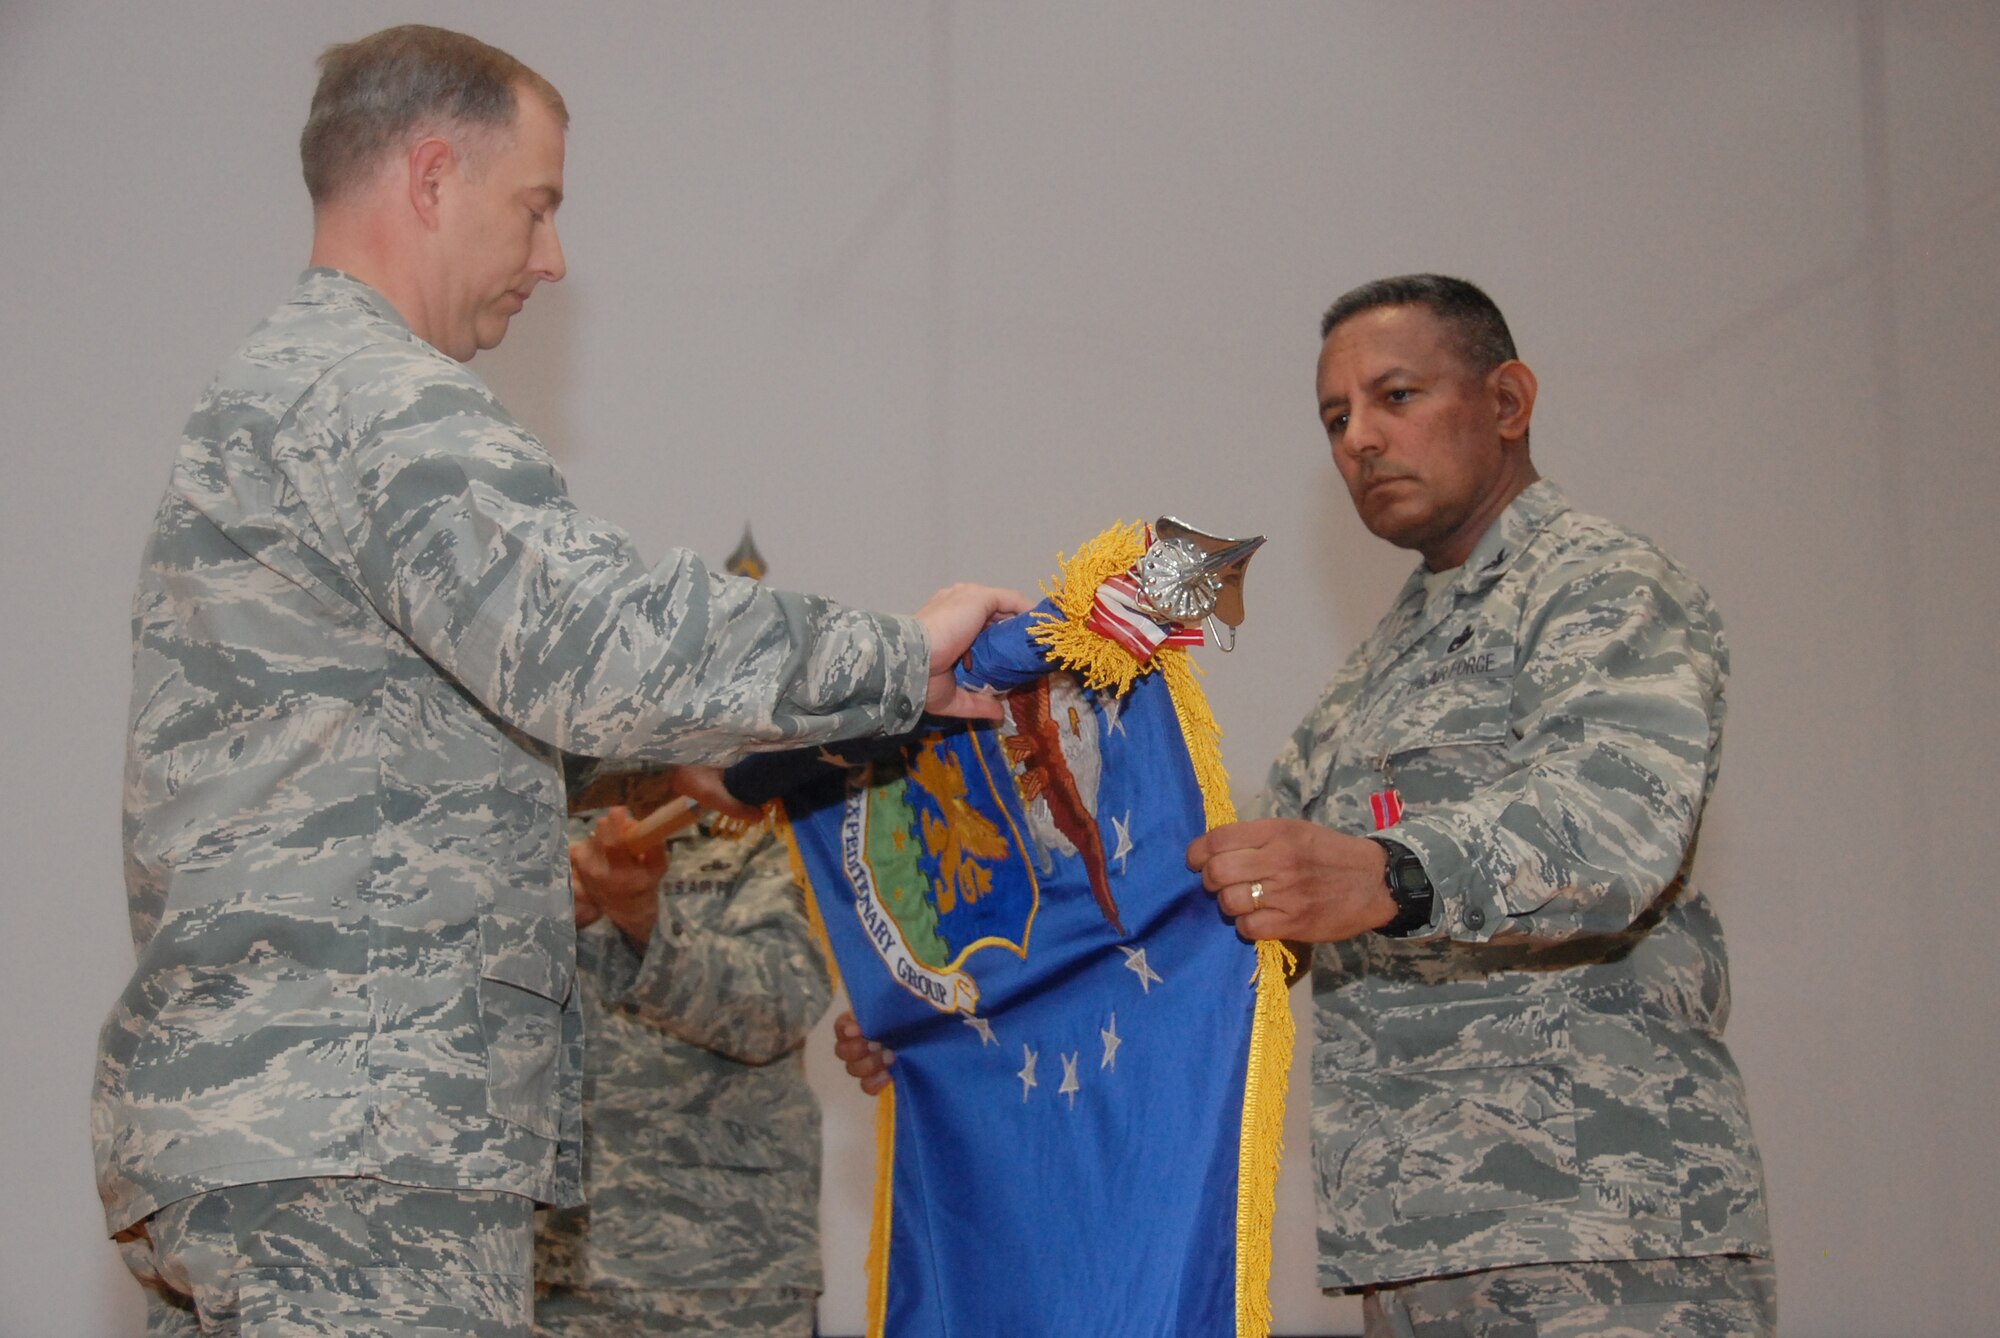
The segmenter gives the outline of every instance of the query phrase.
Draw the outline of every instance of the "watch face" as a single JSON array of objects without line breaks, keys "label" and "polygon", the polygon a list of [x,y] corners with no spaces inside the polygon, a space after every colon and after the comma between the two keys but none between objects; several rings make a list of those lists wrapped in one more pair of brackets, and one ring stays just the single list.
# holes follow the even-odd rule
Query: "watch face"
[{"label": "watch face", "polygon": [[1396,856],[1391,863],[1390,870],[1396,888],[1399,892],[1415,896],[1427,895],[1433,890],[1419,859],[1414,854],[1404,853]]}]

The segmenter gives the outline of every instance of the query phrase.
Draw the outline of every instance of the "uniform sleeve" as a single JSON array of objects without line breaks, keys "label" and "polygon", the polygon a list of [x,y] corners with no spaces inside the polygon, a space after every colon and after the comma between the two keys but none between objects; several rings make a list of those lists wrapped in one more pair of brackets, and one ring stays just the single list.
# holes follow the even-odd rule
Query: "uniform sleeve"
[{"label": "uniform sleeve", "polygon": [[492,712],[526,733],[574,753],[666,761],[723,762],[749,746],[777,746],[913,728],[928,678],[928,641],[915,619],[872,614],[712,572],[692,553],[677,550],[649,569],[623,531],[577,511],[544,447],[512,421],[481,383],[459,365],[379,347],[356,354],[318,385],[300,409],[295,481],[365,601]]},{"label": "uniform sleeve", "polygon": [[799,1048],[828,1007],[832,993],[827,966],[811,932],[783,843],[768,838],[728,893],[662,893],[659,919],[648,950],[620,994],[606,1002],[627,1008],[680,1039],[742,1063],[765,1064]]},{"label": "uniform sleeve", "polygon": [[1646,913],[1687,864],[1719,750],[1726,657],[1719,624],[1702,591],[1657,554],[1641,553],[1593,570],[1554,570],[1523,637],[1526,647],[1510,707],[1509,771],[1463,801],[1433,805],[1385,832],[1417,852],[1438,894],[1433,934],[1468,941],[1551,941],[1624,931]]}]

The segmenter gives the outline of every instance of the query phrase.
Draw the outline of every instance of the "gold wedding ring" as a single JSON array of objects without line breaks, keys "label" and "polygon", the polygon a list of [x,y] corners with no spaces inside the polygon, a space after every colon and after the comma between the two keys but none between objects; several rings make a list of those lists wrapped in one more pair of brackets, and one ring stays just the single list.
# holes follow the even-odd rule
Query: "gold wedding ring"
[{"label": "gold wedding ring", "polygon": [[1254,907],[1261,906],[1261,902],[1264,895],[1264,887],[1261,880],[1252,882],[1249,889],[1250,897]]}]

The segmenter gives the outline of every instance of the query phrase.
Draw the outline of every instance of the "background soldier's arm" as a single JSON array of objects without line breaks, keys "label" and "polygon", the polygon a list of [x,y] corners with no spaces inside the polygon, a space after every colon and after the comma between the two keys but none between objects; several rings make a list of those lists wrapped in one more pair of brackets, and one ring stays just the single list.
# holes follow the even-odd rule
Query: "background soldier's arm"
[{"label": "background soldier's arm", "polygon": [[826,964],[809,928],[800,890],[794,885],[789,857],[781,841],[765,836],[763,847],[748,862],[733,888],[726,892],[662,893],[659,919],[648,947],[619,991],[607,999],[686,1041],[748,1064],[766,1063],[798,1048],[829,1005],[831,988]]}]

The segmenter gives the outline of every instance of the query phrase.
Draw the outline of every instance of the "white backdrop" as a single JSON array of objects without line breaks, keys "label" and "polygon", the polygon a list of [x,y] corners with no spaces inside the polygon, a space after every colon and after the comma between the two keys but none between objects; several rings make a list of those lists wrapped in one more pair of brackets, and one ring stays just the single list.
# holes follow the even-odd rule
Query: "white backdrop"
[{"label": "white backdrop", "polygon": [[[630,527],[650,553],[680,542],[720,558],[750,520],[780,582],[901,610],[948,578],[1036,585],[1056,555],[1111,520],[1174,512],[1226,533],[1266,532],[1240,652],[1205,658],[1242,799],[1334,663],[1371,625],[1410,564],[1360,531],[1326,458],[1311,404],[1318,312],[1353,282],[1420,268],[1468,275],[1497,296],[1542,384],[1536,456],[1580,504],[1651,532],[1709,583],[1728,619],[1736,659],[1723,786],[1709,818],[1701,871],[1730,928],[1737,997],[1732,1033],[1770,1173],[1788,1334],[1965,1334],[2000,1313],[1990,1128],[2000,1089],[1983,833],[1995,824],[1999,634],[1988,530],[1999,493],[2000,7],[1979,3],[1170,3],[532,4],[522,0],[147,5],[0,0],[0,371],[6,571],[0,693],[13,776],[0,817],[13,872],[1,994],[0,1335],[133,1334],[138,1298],[100,1232],[85,1113],[95,1030],[130,968],[116,823],[132,577],[180,422],[218,359],[291,286],[309,237],[295,143],[322,46],[410,18],[465,28],[519,54],[562,87],[574,115],[563,226],[572,277],[540,295],[480,371],[559,455],[579,500]],[[866,1105],[837,1079],[822,1039],[810,1059],[829,1106],[827,1330],[857,1332],[870,1147]],[[1284,1181],[1275,1286],[1282,1333],[1356,1328],[1357,1309],[1313,1290],[1309,1161],[1295,1154]]]}]

